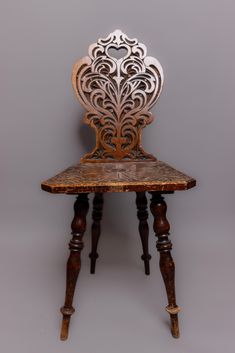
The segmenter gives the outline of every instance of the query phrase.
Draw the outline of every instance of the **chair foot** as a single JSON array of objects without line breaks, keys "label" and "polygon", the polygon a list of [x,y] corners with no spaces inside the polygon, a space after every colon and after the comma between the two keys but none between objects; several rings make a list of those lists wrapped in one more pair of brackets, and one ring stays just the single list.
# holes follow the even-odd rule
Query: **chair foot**
[{"label": "chair foot", "polygon": [[144,262],[145,272],[146,275],[150,275],[150,262],[151,256],[149,253],[147,256],[143,254],[141,257],[141,258]]},{"label": "chair foot", "polygon": [[95,274],[96,260],[99,256],[98,253],[90,253],[89,256],[90,260],[91,258],[90,267],[90,272],[91,274]]},{"label": "chair foot", "polygon": [[69,325],[70,321],[70,317],[68,316],[63,316],[62,323],[60,338],[63,341],[67,340],[68,336]]},{"label": "chair foot", "polygon": [[61,310],[62,316],[63,314],[62,322],[60,338],[62,340],[67,340],[68,336],[69,327],[71,315],[75,312],[75,310],[72,306],[71,308],[62,307]]},{"label": "chair foot", "polygon": [[178,313],[180,310],[180,308],[176,305],[175,307],[171,307],[169,304],[166,308],[166,311],[170,314],[171,326],[171,332],[173,337],[175,338],[179,338],[180,334],[179,329],[178,317]]},{"label": "chair foot", "polygon": [[179,338],[180,336],[179,328],[178,319],[178,315],[176,314],[177,315],[172,315],[170,316],[171,322],[171,332],[173,337],[175,338]]}]

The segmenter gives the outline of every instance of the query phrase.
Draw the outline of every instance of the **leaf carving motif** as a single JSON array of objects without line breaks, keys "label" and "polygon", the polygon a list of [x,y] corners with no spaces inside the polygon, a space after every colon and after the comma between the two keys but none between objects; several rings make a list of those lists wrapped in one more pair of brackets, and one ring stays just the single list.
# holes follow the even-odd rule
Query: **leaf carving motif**
[{"label": "leaf carving motif", "polygon": [[[153,118],[150,109],[156,102],[161,92],[163,81],[163,72],[160,64],[154,57],[146,56],[147,52],[146,47],[135,39],[129,39],[121,30],[116,30],[106,38],[100,39],[89,47],[89,56],[80,59],[74,66],[72,76],[73,87],[78,98],[81,103],[86,110],[85,118],[85,122],[96,130],[96,147],[92,152],[85,155],[82,160],[83,162],[124,160],[155,160],[155,158],[144,151],[141,145],[141,133],[143,128],[152,122]],[[125,50],[125,56],[120,58],[111,57],[111,49],[119,50],[121,49]]]}]

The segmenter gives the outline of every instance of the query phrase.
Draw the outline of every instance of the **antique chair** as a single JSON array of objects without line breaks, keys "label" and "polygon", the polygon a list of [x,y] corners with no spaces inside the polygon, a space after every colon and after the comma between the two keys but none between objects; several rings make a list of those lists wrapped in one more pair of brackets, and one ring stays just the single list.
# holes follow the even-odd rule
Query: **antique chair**
[{"label": "antique chair", "polygon": [[[148,248],[148,218],[146,190],[152,195],[150,208],[154,218],[153,228],[157,239],[156,247],[160,254],[160,268],[165,285],[168,299],[166,310],[170,315],[171,323],[171,330],[173,337],[179,337],[178,316],[179,308],[176,303],[174,277],[174,263],[171,255],[172,243],[168,237],[170,226],[166,217],[167,206],[162,195],[172,193],[177,190],[185,190],[195,186],[196,181],[145,152],[141,144],[141,134],[144,127],[152,122],[153,118],[150,108],[155,104],[161,92],[163,83],[163,71],[161,66],[155,58],[146,55],[146,47],[135,39],[130,39],[118,29],[104,39],[100,39],[89,47],[89,55],[79,60],[74,66],[72,73],[72,84],[77,97],[86,111],[85,118],[85,123],[91,126],[96,131],[96,145],[92,152],[85,155],[77,165],[72,166],[55,176],[43,182],[41,186],[43,190],[53,193],[76,194],[77,198],[74,207],[75,215],[71,225],[72,231],[72,238],[69,244],[70,254],[67,264],[67,273],[65,302],[61,310],[63,316],[61,334],[61,340],[67,339],[70,319],[74,311],[72,304],[76,284],[81,265],[80,254],[83,247],[83,237],[86,227],[86,217],[88,210],[88,193],[94,193],[91,234],[92,238],[92,248],[90,254],[91,265],[90,272],[95,273],[96,258],[98,258],[97,247],[100,234],[100,224],[102,216],[103,192],[136,192],[137,215],[139,220],[139,231],[143,249],[142,259],[144,263],[146,276],[150,274],[149,263],[151,257]],[[125,54],[118,59],[117,55],[125,50]]]}]

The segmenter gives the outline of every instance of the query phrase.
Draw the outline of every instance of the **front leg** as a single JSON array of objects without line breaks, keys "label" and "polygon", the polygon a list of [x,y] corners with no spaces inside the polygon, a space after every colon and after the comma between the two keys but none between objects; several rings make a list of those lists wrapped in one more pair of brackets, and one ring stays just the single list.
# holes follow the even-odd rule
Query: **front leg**
[{"label": "front leg", "polygon": [[79,194],[75,202],[74,207],[74,212],[75,214],[71,225],[72,233],[72,238],[69,243],[70,255],[67,264],[66,288],[65,301],[64,306],[60,309],[63,316],[61,332],[61,340],[66,340],[68,336],[68,332],[71,315],[73,314],[75,310],[72,305],[77,279],[80,271],[81,263],[80,254],[83,247],[83,237],[86,227],[86,217],[88,210],[89,206],[88,199],[88,194]]},{"label": "front leg", "polygon": [[151,192],[152,196],[150,208],[154,218],[154,224],[153,226],[155,234],[158,239],[156,245],[157,249],[160,253],[160,270],[163,278],[167,293],[168,301],[168,305],[165,310],[170,314],[171,322],[171,330],[173,337],[178,338],[179,336],[178,316],[179,308],[176,303],[175,288],[175,266],[170,251],[172,248],[172,244],[169,238],[168,239],[169,234],[170,226],[166,216],[167,207],[166,203],[160,193],[156,192]]}]

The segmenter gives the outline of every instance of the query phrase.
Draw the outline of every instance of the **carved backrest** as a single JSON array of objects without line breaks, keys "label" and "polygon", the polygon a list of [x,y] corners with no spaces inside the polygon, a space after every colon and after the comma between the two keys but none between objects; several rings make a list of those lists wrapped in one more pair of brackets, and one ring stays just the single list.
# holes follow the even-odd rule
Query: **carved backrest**
[{"label": "carved backrest", "polygon": [[[159,62],[154,57],[146,56],[147,52],[145,45],[138,43],[137,39],[129,39],[121,30],[116,30],[104,39],[99,39],[96,43],[89,45],[89,55],[79,60],[75,63],[72,74],[72,83],[76,94],[80,102],[86,110],[85,118],[85,122],[96,130],[96,146],[92,152],[85,155],[81,160],[83,162],[100,162],[156,160],[155,157],[145,152],[141,145],[141,134],[144,127],[152,122],[153,118],[150,109],[156,102],[161,92],[163,81],[163,71]],[[120,51],[125,51],[125,54],[120,58],[115,57],[112,52],[116,50],[116,57]]]}]

